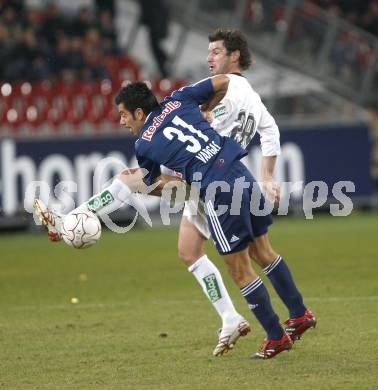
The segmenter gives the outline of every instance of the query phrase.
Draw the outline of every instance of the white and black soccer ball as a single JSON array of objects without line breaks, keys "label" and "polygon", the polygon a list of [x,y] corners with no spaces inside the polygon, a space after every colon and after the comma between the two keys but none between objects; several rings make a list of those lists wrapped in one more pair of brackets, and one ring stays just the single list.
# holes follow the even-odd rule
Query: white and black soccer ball
[{"label": "white and black soccer ball", "polygon": [[68,214],[64,217],[61,232],[63,240],[70,246],[77,249],[82,249],[87,248],[95,244],[99,239],[101,235],[101,224],[97,216],[92,212],[84,210],[74,211]]}]

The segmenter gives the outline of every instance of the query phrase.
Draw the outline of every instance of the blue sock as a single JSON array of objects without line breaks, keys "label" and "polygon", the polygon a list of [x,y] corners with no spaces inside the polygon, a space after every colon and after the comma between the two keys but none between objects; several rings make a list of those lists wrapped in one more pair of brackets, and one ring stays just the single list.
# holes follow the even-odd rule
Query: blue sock
[{"label": "blue sock", "polygon": [[283,330],[280,324],[279,319],[272,308],[268,292],[261,279],[258,277],[254,281],[241,289],[242,294],[248,303],[249,307],[267,333],[269,340],[279,340],[283,335]]},{"label": "blue sock", "polygon": [[306,308],[304,305],[302,297],[299,291],[296,286],[289,269],[283,258],[279,255],[276,260],[267,267],[263,269],[264,273],[270,280],[274,288],[281,299],[289,310],[290,319],[291,318],[299,317],[305,314]]}]

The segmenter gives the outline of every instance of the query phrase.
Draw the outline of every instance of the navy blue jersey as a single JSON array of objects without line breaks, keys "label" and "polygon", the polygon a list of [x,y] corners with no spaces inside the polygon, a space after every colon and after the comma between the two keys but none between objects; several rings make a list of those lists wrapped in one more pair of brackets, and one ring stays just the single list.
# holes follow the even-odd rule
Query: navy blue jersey
[{"label": "navy blue jersey", "polygon": [[160,174],[160,164],[175,171],[178,176],[191,185],[194,173],[198,172],[202,173],[202,189],[206,187],[212,181],[221,179],[225,171],[235,160],[239,160],[248,153],[233,140],[219,135],[204,118],[200,111],[199,106],[213,96],[214,92],[211,79],[209,78],[189,86],[184,87],[179,90],[175,91],[160,104],[158,109],[149,114],[137,140],[135,144],[136,156],[140,167],[146,169],[148,173],[144,180],[147,185],[151,185]]}]

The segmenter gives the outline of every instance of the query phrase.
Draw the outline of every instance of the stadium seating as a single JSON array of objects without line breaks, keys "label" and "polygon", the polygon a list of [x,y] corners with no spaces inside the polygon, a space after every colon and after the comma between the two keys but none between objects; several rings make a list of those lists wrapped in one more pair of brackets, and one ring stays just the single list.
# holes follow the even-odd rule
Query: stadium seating
[{"label": "stadium seating", "polygon": [[[6,82],[0,84],[1,101],[0,106],[0,126],[9,128],[15,136],[22,126],[24,134],[36,134],[42,126],[48,124],[47,128],[55,133],[63,132],[67,124],[72,132],[80,133],[83,129],[83,125],[86,123],[96,130],[100,130],[106,125],[109,131],[118,132],[119,126],[113,126],[119,123],[119,116],[114,103],[115,96],[120,88],[128,82],[138,80],[140,76],[140,69],[138,65],[132,58],[125,56],[111,56],[106,58],[105,62],[110,78],[102,80],[94,80],[90,82],[79,82],[69,83],[61,81],[50,82],[46,80],[37,82],[19,81],[11,84]],[[158,79],[151,82],[151,87],[159,97],[163,98],[175,89],[179,88],[186,83],[182,80],[176,80]]]}]

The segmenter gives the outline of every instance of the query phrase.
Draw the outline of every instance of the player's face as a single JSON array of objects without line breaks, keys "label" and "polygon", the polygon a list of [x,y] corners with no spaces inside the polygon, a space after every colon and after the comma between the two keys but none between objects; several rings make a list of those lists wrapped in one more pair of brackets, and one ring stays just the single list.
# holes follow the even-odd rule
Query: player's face
[{"label": "player's face", "polygon": [[118,104],[118,111],[120,115],[120,125],[128,129],[133,135],[138,136],[142,127],[143,127],[144,122],[144,118],[143,111],[139,108],[132,113],[126,109],[123,103]]},{"label": "player's face", "polygon": [[231,56],[227,54],[227,49],[225,48],[222,40],[209,43],[207,60],[208,61],[209,69],[211,75],[215,75],[227,73],[233,71],[232,67],[233,65]]}]

